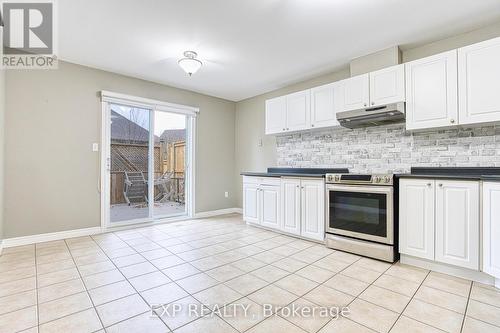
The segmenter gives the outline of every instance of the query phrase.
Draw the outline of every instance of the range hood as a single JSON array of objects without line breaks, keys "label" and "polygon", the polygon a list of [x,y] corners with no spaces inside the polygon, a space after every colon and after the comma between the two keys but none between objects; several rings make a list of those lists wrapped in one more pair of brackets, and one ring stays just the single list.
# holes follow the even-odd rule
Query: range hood
[{"label": "range hood", "polygon": [[395,123],[404,122],[405,118],[405,103],[403,102],[374,107],[337,113],[337,119],[341,126],[352,129],[373,126],[385,125]]}]

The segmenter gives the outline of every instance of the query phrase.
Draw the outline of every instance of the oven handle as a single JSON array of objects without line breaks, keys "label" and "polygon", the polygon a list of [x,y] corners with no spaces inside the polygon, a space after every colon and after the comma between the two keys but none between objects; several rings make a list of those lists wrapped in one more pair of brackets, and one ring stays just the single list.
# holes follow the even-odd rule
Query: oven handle
[{"label": "oven handle", "polygon": [[393,194],[394,190],[392,186],[367,186],[347,185],[327,185],[326,188],[327,191],[341,191],[348,192],[369,193]]}]

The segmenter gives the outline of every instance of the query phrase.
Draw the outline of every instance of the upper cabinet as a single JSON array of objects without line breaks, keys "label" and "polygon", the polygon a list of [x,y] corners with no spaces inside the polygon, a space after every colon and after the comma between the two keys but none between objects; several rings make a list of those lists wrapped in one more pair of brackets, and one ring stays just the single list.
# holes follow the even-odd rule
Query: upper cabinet
[{"label": "upper cabinet", "polygon": [[339,125],[336,117],[335,100],[335,89],[337,85],[336,83],[333,83],[321,86],[311,89],[311,127],[322,127],[335,126]]},{"label": "upper cabinet", "polygon": [[500,100],[499,96],[500,78],[500,37],[458,49],[458,78],[459,100],[459,115],[461,124],[470,124],[496,121],[500,121]]},{"label": "upper cabinet", "polygon": [[266,100],[265,123],[265,130],[266,134],[274,134],[282,132],[286,130],[286,95],[281,97],[274,98],[272,99]]},{"label": "upper cabinet", "polygon": [[310,90],[306,90],[299,92],[267,100],[266,101],[265,122],[266,134],[273,134],[282,133],[290,131],[304,130],[310,127]]},{"label": "upper cabinet", "polygon": [[429,128],[456,125],[458,121],[457,84],[457,52],[455,50],[410,62],[405,64],[406,82],[406,127],[408,130]]},{"label": "upper cabinet", "polygon": [[370,106],[372,107],[405,101],[405,86],[404,65],[398,65],[369,73],[370,85]]},{"label": "upper cabinet", "polygon": [[266,101],[266,134],[276,134],[322,127],[339,126],[335,115],[339,112],[371,108],[406,101],[406,130],[427,129],[494,122],[500,122],[500,99],[497,94],[500,83],[500,37],[494,39],[446,52],[350,78]]},{"label": "upper cabinet", "polygon": [[338,86],[335,92],[335,97],[336,109],[340,111],[346,111],[365,108],[369,106],[369,74],[365,74],[353,77],[338,82]]},{"label": "upper cabinet", "polygon": [[307,90],[294,93],[286,96],[286,131],[293,131],[306,129],[310,127],[310,90]]}]

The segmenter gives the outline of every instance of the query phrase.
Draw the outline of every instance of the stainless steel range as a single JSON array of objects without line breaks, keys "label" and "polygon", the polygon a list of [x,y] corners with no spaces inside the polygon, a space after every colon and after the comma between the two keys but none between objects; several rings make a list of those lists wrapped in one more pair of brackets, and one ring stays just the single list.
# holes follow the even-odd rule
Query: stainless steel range
[{"label": "stainless steel range", "polygon": [[385,174],[368,175],[350,174],[326,174],[326,245],[329,247],[370,257],[391,262],[395,262],[397,255],[395,236],[395,217],[394,202],[395,192],[393,175]]}]

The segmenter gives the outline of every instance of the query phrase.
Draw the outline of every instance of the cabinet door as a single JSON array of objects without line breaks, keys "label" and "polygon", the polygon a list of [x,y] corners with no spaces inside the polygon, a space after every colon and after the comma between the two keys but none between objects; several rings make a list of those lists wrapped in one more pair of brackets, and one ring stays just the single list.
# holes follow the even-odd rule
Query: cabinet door
[{"label": "cabinet door", "polygon": [[376,106],[405,101],[405,88],[404,65],[398,65],[369,73],[370,79],[370,106],[376,107]]},{"label": "cabinet door", "polygon": [[311,127],[322,127],[335,126],[339,125],[336,117],[336,113],[334,101],[334,93],[336,84],[332,83],[311,89]]},{"label": "cabinet door", "polygon": [[301,202],[300,198],[301,188],[300,190],[301,183],[299,179],[289,179],[283,178],[281,184],[281,204],[282,220],[281,229],[285,232],[291,233],[299,236],[301,232],[300,227],[300,208]]},{"label": "cabinet door", "polygon": [[500,37],[458,49],[458,78],[459,100],[459,116],[460,124],[470,124],[487,122],[500,121],[500,100],[499,96],[500,78]]},{"label": "cabinet door", "polygon": [[476,270],[480,269],[479,268],[479,182],[473,181],[450,181],[436,180],[436,219],[435,260],[441,262]]},{"label": "cabinet door", "polygon": [[434,199],[435,197],[434,192],[435,184],[434,180],[416,179],[400,179],[399,196],[399,249],[400,253],[431,260],[434,260],[434,210],[435,206]]},{"label": "cabinet door", "polygon": [[483,271],[499,279],[500,279],[500,182],[485,182],[483,185]]},{"label": "cabinet door", "polygon": [[301,236],[308,238],[323,241],[325,232],[324,227],[325,207],[324,209],[325,195],[324,182],[321,180],[303,180],[301,182]]},{"label": "cabinet door", "polygon": [[265,121],[265,130],[266,134],[274,134],[286,131],[286,96],[276,98],[266,100]]},{"label": "cabinet door", "polygon": [[339,112],[365,108],[369,106],[369,74],[364,74],[343,80],[338,82],[338,89],[336,89],[335,99],[336,107]]},{"label": "cabinet door", "polygon": [[243,184],[243,218],[246,222],[258,224],[260,220],[260,216],[259,212],[260,208],[259,202],[260,192],[259,188],[257,184]]},{"label": "cabinet door", "polygon": [[310,90],[307,90],[295,93],[286,96],[286,130],[291,131],[307,129],[310,127]]},{"label": "cabinet door", "polygon": [[261,218],[260,222],[262,226],[275,229],[279,229],[280,223],[280,213],[279,209],[280,199],[280,186],[270,186],[262,185],[260,190],[261,200]]},{"label": "cabinet door", "polygon": [[457,51],[455,50],[411,62],[405,64],[406,84],[406,128],[409,130],[458,125],[458,106],[457,83]]}]

